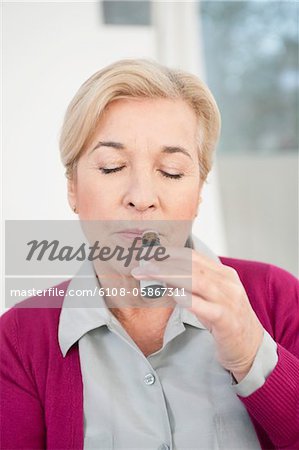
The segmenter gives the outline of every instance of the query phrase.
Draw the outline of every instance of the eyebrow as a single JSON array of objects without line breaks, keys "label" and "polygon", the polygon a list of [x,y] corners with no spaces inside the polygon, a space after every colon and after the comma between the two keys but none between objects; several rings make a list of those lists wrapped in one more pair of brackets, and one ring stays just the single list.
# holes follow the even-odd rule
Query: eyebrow
[{"label": "eyebrow", "polygon": [[[99,141],[96,146],[92,149],[90,153],[91,153],[95,150],[101,147],[108,147],[113,148],[119,150],[126,150],[125,146],[121,143],[112,141]],[[162,153],[172,154],[175,153],[181,153],[187,156],[191,159],[193,159],[192,158],[188,151],[184,148],[180,146],[163,146],[162,149]]]}]

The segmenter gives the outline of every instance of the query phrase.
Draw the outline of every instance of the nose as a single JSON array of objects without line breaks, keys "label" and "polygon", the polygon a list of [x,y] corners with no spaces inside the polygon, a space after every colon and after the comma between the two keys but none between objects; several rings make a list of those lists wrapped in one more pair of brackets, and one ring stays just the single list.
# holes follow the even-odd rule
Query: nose
[{"label": "nose", "polygon": [[133,212],[145,214],[147,212],[151,213],[155,211],[158,206],[158,198],[154,183],[153,182],[150,175],[141,172],[137,175],[131,177],[129,185],[123,199],[125,207]]}]

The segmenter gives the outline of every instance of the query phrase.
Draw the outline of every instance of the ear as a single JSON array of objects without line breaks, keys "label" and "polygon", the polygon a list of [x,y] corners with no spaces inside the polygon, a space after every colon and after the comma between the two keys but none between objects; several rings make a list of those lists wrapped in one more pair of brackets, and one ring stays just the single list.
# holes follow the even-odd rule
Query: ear
[{"label": "ear", "polygon": [[67,183],[67,195],[69,204],[71,208],[74,212],[76,212],[77,204],[76,183],[76,179],[75,175],[72,175],[71,178],[68,178]]}]

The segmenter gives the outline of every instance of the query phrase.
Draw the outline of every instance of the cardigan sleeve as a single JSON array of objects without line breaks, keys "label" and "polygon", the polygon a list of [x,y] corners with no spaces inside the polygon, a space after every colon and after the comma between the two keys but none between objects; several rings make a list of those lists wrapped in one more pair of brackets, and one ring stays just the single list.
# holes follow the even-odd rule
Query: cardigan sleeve
[{"label": "cardigan sleeve", "polygon": [[1,414],[1,431],[0,438],[2,450],[15,449],[42,449],[46,448],[45,439],[46,434],[45,431],[43,407],[39,398],[29,369],[25,367],[21,356],[17,324],[17,310],[12,308],[1,316],[0,321],[1,352],[0,369]]},{"label": "cardigan sleeve", "polygon": [[292,274],[274,265],[269,265],[268,280],[268,292],[271,309],[270,315],[273,328],[273,337],[277,344],[278,361],[274,369],[269,375],[262,386],[250,395],[245,397],[238,395],[250,414],[262,426],[276,448],[292,450],[299,447],[299,297],[299,282]]}]

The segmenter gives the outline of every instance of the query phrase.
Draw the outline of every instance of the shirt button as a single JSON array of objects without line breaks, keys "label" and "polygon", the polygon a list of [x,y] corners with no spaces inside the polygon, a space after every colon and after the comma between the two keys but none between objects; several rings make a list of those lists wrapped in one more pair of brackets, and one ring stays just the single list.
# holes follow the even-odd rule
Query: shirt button
[{"label": "shirt button", "polygon": [[155,380],[155,378],[153,374],[149,373],[150,374],[145,375],[144,380],[144,382],[146,385],[150,385],[154,384]]},{"label": "shirt button", "polygon": [[167,444],[163,443],[165,444],[161,444],[158,449],[159,450],[169,450],[170,448]]}]

